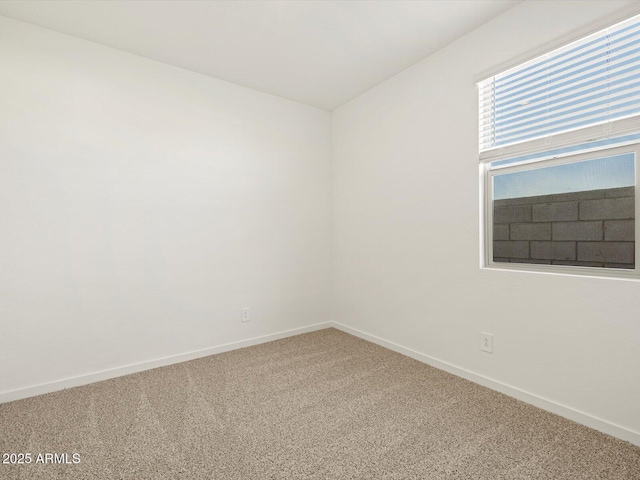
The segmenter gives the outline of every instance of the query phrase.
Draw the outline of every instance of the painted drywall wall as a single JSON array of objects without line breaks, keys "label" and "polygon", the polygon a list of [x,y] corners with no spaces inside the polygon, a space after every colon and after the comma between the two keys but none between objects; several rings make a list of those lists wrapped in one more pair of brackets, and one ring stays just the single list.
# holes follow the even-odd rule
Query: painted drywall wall
[{"label": "painted drywall wall", "polygon": [[[530,2],[518,5],[416,65],[332,112],[333,244],[333,319],[341,324],[455,367],[473,378],[492,379],[488,384],[509,386],[508,391],[522,391],[616,426],[640,438],[640,282],[480,269],[478,134],[477,76],[623,10],[638,2]],[[480,331],[494,334],[494,354],[480,351]]]},{"label": "painted drywall wall", "polygon": [[[328,321],[329,317],[330,217],[329,179],[330,113],[6,18],[0,18],[0,274],[0,393],[239,341]],[[251,307],[252,319],[246,323],[240,323],[240,307]]]}]

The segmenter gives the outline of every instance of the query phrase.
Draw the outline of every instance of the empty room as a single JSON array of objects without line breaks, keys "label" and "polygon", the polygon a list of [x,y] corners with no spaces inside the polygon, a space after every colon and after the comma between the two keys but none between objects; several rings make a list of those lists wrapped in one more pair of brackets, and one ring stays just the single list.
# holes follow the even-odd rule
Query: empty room
[{"label": "empty room", "polygon": [[636,188],[640,166],[640,2],[633,0],[0,0],[0,479],[198,479],[640,480],[640,275]]}]

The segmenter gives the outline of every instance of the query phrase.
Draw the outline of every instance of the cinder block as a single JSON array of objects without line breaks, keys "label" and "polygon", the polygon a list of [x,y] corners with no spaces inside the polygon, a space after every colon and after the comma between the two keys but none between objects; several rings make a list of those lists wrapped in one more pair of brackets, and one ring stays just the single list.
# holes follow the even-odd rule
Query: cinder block
[{"label": "cinder block", "polygon": [[523,197],[519,197],[510,199],[510,205],[539,204],[543,203],[547,203],[553,201],[553,195],[538,195],[540,196]]},{"label": "cinder block", "polygon": [[510,227],[511,240],[551,240],[551,223],[512,223]]},{"label": "cinder block", "polygon": [[551,260],[546,260],[534,259],[528,258],[530,259],[513,259],[511,263],[515,263],[534,264],[551,264]]},{"label": "cinder block", "polygon": [[555,202],[573,201],[577,201],[595,199],[599,199],[604,198],[606,190],[590,190],[588,191],[573,192],[567,193],[557,194],[553,195],[552,201]]},{"label": "cinder block", "polygon": [[605,263],[604,266],[606,268],[628,269],[632,269],[635,268],[635,264],[625,264],[609,263]]},{"label": "cinder block", "polygon": [[580,202],[579,211],[579,216],[580,220],[600,220],[623,219],[630,219],[634,218],[634,197],[623,197],[597,200],[591,200]]},{"label": "cinder block", "polygon": [[635,246],[634,242],[578,242],[578,260],[585,261],[600,262],[622,264],[634,264],[634,252]]},{"label": "cinder block", "polygon": [[509,263],[510,259],[508,258],[506,258],[494,257],[493,261],[495,262],[504,263]]},{"label": "cinder block", "polygon": [[499,224],[493,226],[493,239],[496,240],[509,240],[509,224]]},{"label": "cinder block", "polygon": [[531,258],[537,259],[560,260],[576,260],[576,246],[575,242],[565,242],[533,241],[531,244]]},{"label": "cinder block", "polygon": [[605,198],[611,198],[621,197],[634,196],[635,194],[635,189],[634,185],[629,187],[624,187],[609,189],[605,191]]},{"label": "cinder block", "polygon": [[549,203],[532,206],[532,218],[534,222],[567,221],[574,221],[578,220],[578,201],[570,202]]},{"label": "cinder block", "polygon": [[530,222],[531,220],[531,205],[522,205],[518,206],[496,207],[495,206],[493,214],[493,222],[496,224]]},{"label": "cinder block", "polygon": [[501,207],[508,206],[510,203],[510,199],[501,199],[499,200],[494,200],[493,203],[494,208],[497,207]]},{"label": "cinder block", "polygon": [[602,267],[605,265],[601,262],[589,262],[575,261],[555,260],[551,262],[554,265],[578,266],[589,267]]},{"label": "cinder block", "polygon": [[494,258],[529,258],[529,242],[525,241],[493,241],[493,252]]},{"label": "cinder block", "polygon": [[587,241],[588,240],[599,241],[603,240],[603,221],[586,221],[584,222],[558,222],[553,224],[553,240],[556,241],[581,240]]},{"label": "cinder block", "polygon": [[635,220],[612,220],[604,222],[604,241],[635,241]]}]

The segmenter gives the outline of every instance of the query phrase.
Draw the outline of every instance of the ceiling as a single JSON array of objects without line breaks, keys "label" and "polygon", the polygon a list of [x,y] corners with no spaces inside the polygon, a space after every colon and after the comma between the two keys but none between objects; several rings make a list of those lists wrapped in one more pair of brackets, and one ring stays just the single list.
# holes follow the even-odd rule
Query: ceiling
[{"label": "ceiling", "polygon": [[300,0],[238,0],[228,1],[176,0],[152,1],[128,0],[20,0],[16,1],[0,1],[0,14],[241,85],[328,110],[332,110],[422,59],[513,6],[521,0],[398,0],[392,1]]}]

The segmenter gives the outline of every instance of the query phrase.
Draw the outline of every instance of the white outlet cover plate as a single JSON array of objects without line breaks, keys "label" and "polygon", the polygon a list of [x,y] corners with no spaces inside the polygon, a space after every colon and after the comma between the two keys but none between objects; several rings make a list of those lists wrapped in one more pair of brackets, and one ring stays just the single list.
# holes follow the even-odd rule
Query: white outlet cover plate
[{"label": "white outlet cover plate", "polygon": [[480,347],[481,350],[490,353],[494,352],[493,351],[493,335],[488,333],[481,332],[481,336]]}]

